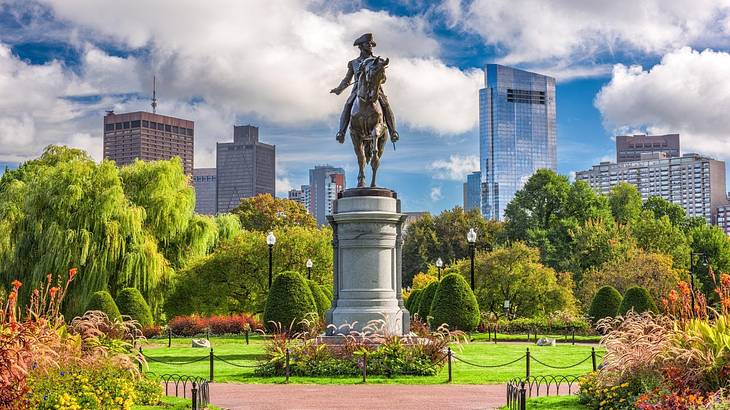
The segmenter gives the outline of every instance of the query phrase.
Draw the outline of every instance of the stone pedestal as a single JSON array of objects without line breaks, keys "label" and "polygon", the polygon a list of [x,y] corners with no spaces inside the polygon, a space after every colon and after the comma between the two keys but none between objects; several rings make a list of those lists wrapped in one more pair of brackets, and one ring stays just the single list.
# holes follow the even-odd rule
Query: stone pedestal
[{"label": "stone pedestal", "polygon": [[[338,328],[342,325],[350,325],[352,329],[359,331],[372,320],[385,320],[388,334],[401,335],[410,333],[409,313],[404,306],[401,291],[402,274],[401,269],[402,227],[406,215],[400,213],[400,202],[394,192],[383,188],[356,188],[343,191],[335,202],[333,212],[328,218],[333,230],[334,268],[334,296],[332,307],[326,314],[326,322]],[[350,332],[347,326],[338,331],[328,327],[327,335]]]}]

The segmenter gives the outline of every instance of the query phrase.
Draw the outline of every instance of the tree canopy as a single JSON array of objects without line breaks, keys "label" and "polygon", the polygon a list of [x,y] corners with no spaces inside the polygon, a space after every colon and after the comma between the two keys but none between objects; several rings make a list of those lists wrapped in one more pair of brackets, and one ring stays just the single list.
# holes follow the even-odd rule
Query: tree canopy
[{"label": "tree canopy", "polygon": [[315,228],[317,225],[315,220],[300,203],[286,199],[275,198],[268,194],[261,194],[253,197],[241,199],[240,205],[230,212],[239,217],[243,228],[247,230],[255,231],[268,232],[277,228],[288,226],[299,226],[307,228]]}]

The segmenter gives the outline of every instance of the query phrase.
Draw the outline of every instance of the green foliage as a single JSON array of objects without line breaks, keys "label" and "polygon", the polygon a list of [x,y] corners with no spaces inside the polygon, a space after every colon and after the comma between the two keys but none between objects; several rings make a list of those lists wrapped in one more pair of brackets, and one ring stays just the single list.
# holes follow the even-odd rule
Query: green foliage
[{"label": "green foliage", "polygon": [[[693,228],[688,231],[688,236],[692,252],[703,253],[707,256],[707,261],[714,272],[730,272],[730,238],[725,234],[721,228],[705,224]],[[695,270],[695,277],[699,279],[702,285],[702,289],[707,297],[711,300],[715,299],[717,295],[714,291],[715,286],[710,273],[708,267],[701,258],[695,256],[694,272]]]},{"label": "green foliage", "polygon": [[418,296],[423,290],[424,289],[413,289],[408,297],[405,302],[405,305],[411,314],[414,314],[415,301],[417,300]]},{"label": "green foliage", "polygon": [[672,257],[674,267],[684,269],[688,267],[690,248],[687,243],[687,239],[681,227],[673,225],[668,216],[662,216],[656,219],[651,211],[645,211],[641,213],[641,218],[635,222],[631,229],[639,247],[649,252],[662,253],[669,255]]},{"label": "green foliage", "polygon": [[417,312],[420,319],[425,322],[430,314],[432,302],[439,285],[439,282],[432,282],[423,291],[420,297],[419,308]]},{"label": "green foliage", "polygon": [[456,274],[448,274],[442,278],[432,302],[431,313],[432,319],[430,323],[432,328],[436,328],[445,323],[452,330],[472,331],[476,328],[480,321],[479,305],[477,304],[477,300],[465,279],[461,276]]},{"label": "green foliage", "polygon": [[296,331],[304,329],[304,327],[300,322],[305,319],[309,320],[313,314],[317,315],[317,306],[306,279],[302,275],[297,272],[291,271],[286,271],[276,276],[267,297],[266,304],[263,316],[264,326],[273,331],[279,323],[283,329],[287,329],[291,328]]},{"label": "green foliage", "polygon": [[[268,288],[268,248],[264,232],[252,231],[241,231],[234,239],[222,242],[211,255],[196,259],[178,273],[174,288],[168,297],[164,307],[167,317],[195,314],[208,315],[249,312],[258,313],[263,312]],[[331,294],[332,282],[332,250],[331,246],[332,234],[329,228],[320,229],[297,227],[288,227],[273,231],[278,239],[273,251],[273,272],[302,269],[307,258],[313,259],[312,279],[328,288]]]},{"label": "green foliage", "polygon": [[658,313],[658,310],[654,301],[654,300],[646,289],[639,286],[631,287],[625,292],[623,300],[619,308],[619,315],[624,315],[632,309],[637,313],[640,313],[648,311]]},{"label": "green foliage", "polygon": [[104,312],[112,322],[113,321],[122,319],[119,310],[111,295],[106,291],[98,291],[93,294],[86,308],[86,311],[96,310]]},{"label": "green foliage", "polygon": [[315,302],[317,308],[317,312],[320,318],[320,319],[324,319],[324,315],[326,311],[330,308],[331,302],[323,292],[321,287],[316,282],[312,280],[308,280],[307,283],[309,287]]},{"label": "green foliage", "polygon": [[682,227],[686,225],[686,214],[683,208],[679,205],[671,202],[659,196],[651,196],[646,200],[642,206],[643,210],[647,210],[652,212],[655,218],[660,218],[666,215],[673,226]]},{"label": "green foliage", "polygon": [[116,300],[116,304],[121,314],[128,316],[137,321],[142,327],[151,326],[153,323],[152,315],[149,307],[142,295],[136,288],[124,288],[118,294]]},{"label": "green foliage", "polygon": [[269,194],[260,194],[254,197],[241,199],[240,205],[230,212],[239,216],[243,229],[262,232],[268,232],[280,228],[296,226],[306,228],[316,228],[316,221],[299,202],[273,197]]},{"label": "green foliage", "polygon": [[642,207],[642,202],[641,195],[635,186],[629,183],[621,182],[612,188],[608,196],[608,199],[612,214],[617,223],[624,224],[632,224],[639,218]]},{"label": "green foliage", "polygon": [[322,284],[321,283],[320,288],[325,296],[326,296],[330,303],[332,302],[334,298],[333,291],[333,286],[331,285]]},{"label": "green foliage", "polygon": [[232,239],[241,232],[242,228],[241,224],[240,219],[237,215],[231,214],[219,214],[215,216],[215,222],[218,227],[218,237],[219,241],[227,241]]},{"label": "green foliage", "polygon": [[607,317],[614,317],[618,315],[619,308],[621,305],[623,298],[617,289],[611,286],[604,286],[595,295],[591,304],[589,312],[589,316],[594,322]]},{"label": "green foliage", "polygon": [[590,219],[579,225],[569,230],[571,254],[565,262],[565,266],[574,273],[575,282],[581,283],[584,271],[596,268],[609,261],[620,257],[636,249],[636,242],[628,227],[615,223],[611,217],[606,219]]}]

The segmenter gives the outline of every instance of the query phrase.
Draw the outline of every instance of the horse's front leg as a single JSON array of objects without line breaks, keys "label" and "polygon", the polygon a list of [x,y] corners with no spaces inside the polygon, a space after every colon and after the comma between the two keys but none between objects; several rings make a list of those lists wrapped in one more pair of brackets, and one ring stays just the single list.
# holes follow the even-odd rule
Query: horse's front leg
[{"label": "horse's front leg", "polygon": [[357,187],[365,187],[365,177],[364,170],[366,159],[365,160],[364,145],[361,139],[357,133],[353,133],[351,129],[351,137],[353,145],[356,155],[359,168],[358,179]]},{"label": "horse's front leg", "polygon": [[376,187],[376,177],[380,159],[384,150],[386,140],[385,135],[385,128],[381,125],[383,124],[379,124],[374,128],[373,135],[374,133],[372,145],[376,151],[371,159],[372,174],[371,187]]}]

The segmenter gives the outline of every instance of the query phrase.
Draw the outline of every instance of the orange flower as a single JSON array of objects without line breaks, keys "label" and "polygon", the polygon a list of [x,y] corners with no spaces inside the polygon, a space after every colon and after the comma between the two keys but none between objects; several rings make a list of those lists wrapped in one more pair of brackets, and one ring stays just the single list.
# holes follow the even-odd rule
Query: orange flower
[{"label": "orange flower", "polygon": [[13,291],[8,296],[8,300],[11,302],[15,301],[17,297],[17,292]]},{"label": "orange flower", "polygon": [[679,297],[679,294],[675,291],[677,290],[671,290],[668,295],[668,300],[672,302],[673,303],[677,301]]},{"label": "orange flower", "polygon": [[730,309],[730,298],[723,298],[721,301],[722,306],[727,309]]},{"label": "orange flower", "polygon": [[16,279],[11,282],[12,287],[13,286],[16,291],[22,286],[22,282]]},{"label": "orange flower", "polygon": [[49,284],[52,280],[52,274],[50,273],[47,274],[47,280]]},{"label": "orange flower", "polygon": [[720,281],[721,285],[725,287],[730,287],[730,275],[723,273],[722,275],[721,273]]},{"label": "orange flower", "polygon": [[39,292],[38,289],[34,289],[33,294],[35,294],[33,295],[37,297],[39,296]]},{"label": "orange flower", "polygon": [[55,295],[59,289],[58,287],[52,287],[51,289],[50,287],[50,292],[51,298],[55,297]]},{"label": "orange flower", "polygon": [[73,279],[77,273],[77,268],[74,267],[74,268],[69,269],[69,281]]},{"label": "orange flower", "polygon": [[689,295],[691,292],[690,288],[687,282],[683,281],[680,281],[678,285],[679,288],[683,295]]}]

